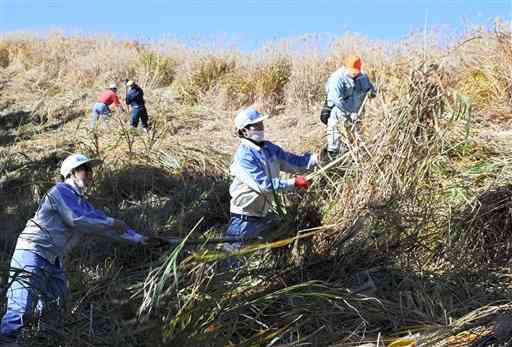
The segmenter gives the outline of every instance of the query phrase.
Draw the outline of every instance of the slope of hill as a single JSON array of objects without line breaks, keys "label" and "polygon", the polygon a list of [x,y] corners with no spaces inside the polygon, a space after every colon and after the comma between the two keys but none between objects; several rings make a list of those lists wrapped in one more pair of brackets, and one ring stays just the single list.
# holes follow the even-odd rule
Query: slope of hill
[{"label": "slope of hill", "polygon": [[[72,293],[64,321],[54,320],[56,327],[41,342],[29,328],[26,338],[32,345],[115,346],[171,345],[196,346],[271,346],[384,344],[411,333],[419,345],[467,345],[483,337],[505,344],[512,336],[505,322],[510,312],[511,202],[510,122],[512,105],[512,36],[499,22],[494,32],[473,31],[447,45],[434,36],[409,38],[397,43],[374,42],[352,34],[338,38],[326,53],[317,52],[314,40],[306,38],[299,44],[275,43],[257,52],[188,48],[173,42],[147,44],[117,40],[111,37],[17,34],[6,34],[0,42],[0,224],[3,228],[0,254],[2,283],[6,284],[9,258],[18,234],[48,188],[54,184],[61,160],[71,152],[82,152],[105,160],[96,175],[90,200],[147,235],[196,239],[221,235],[229,217],[229,161],[237,145],[232,124],[236,110],[253,103],[272,116],[266,124],[267,137],[293,151],[319,150],[324,141],[324,128],[317,118],[324,97],[323,84],[345,55],[355,51],[365,58],[365,69],[378,86],[380,94],[365,107],[363,138],[353,143],[349,163],[317,175],[310,191],[282,197],[282,225],[263,242],[246,248],[238,255],[244,262],[236,274],[219,266],[226,255],[210,244],[181,244],[175,248],[138,247],[88,239],[66,259]],[[145,89],[152,130],[149,135],[129,129],[128,115],[118,112],[95,132],[89,129],[90,110],[99,92],[112,81],[120,84],[126,78],[135,79]]]}]

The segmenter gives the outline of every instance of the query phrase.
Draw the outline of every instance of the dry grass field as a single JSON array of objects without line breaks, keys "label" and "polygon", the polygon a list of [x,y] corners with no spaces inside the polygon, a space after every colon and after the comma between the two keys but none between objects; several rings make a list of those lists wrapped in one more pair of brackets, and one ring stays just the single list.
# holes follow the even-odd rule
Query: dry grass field
[{"label": "dry grass field", "polygon": [[[512,35],[506,23],[496,23],[495,30],[474,29],[448,40],[440,34],[413,35],[398,42],[373,41],[350,33],[334,40],[326,50],[319,50],[313,35],[290,42],[274,42],[252,53],[233,49],[191,48],[176,42],[141,43],[102,36],[18,33],[4,34],[0,39],[0,276],[3,288],[7,285],[8,266],[17,236],[45,193],[55,182],[60,163],[69,153],[80,152],[104,159],[96,175],[91,201],[145,234],[188,239],[174,247],[140,247],[88,238],[65,261],[72,293],[63,320],[55,319],[55,326],[46,337],[37,337],[36,328],[27,329],[24,337],[31,346],[355,346],[368,343],[372,346],[414,346],[395,340],[406,335],[419,346],[505,346],[512,337],[512,287],[510,266],[512,258]],[[205,241],[222,235],[229,218],[229,163],[239,141],[233,134],[235,111],[253,104],[271,116],[266,125],[267,138],[295,152],[318,151],[325,141],[325,127],[319,120],[326,79],[351,52],[363,56],[365,69],[380,91],[365,107],[362,136],[353,143],[346,161],[331,169],[315,173],[311,190],[280,196],[275,205],[284,221],[261,242],[245,247],[237,254],[243,266],[228,272],[220,265],[227,255],[216,244]],[[121,85],[125,78],[134,79],[144,88],[152,130],[147,134],[129,128],[129,115],[118,110],[94,132],[89,127],[91,109],[99,93],[112,81]]]}]

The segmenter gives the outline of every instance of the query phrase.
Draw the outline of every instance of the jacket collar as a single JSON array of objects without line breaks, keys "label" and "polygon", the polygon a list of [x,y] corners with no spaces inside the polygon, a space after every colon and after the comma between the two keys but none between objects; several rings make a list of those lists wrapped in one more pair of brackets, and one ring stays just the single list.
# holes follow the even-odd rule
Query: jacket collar
[{"label": "jacket collar", "polygon": [[349,78],[353,80],[356,80],[362,74],[361,72],[358,74],[354,76],[345,66],[342,66],[340,69],[343,75],[344,75]]},{"label": "jacket collar", "polygon": [[243,145],[256,150],[259,151],[265,146],[265,142],[263,142],[263,145],[261,147],[256,144],[253,142],[246,139],[241,139],[240,141],[242,145]]},{"label": "jacket collar", "polygon": [[264,141],[262,146],[259,146],[247,139],[243,138],[241,140],[241,144],[246,146],[252,149],[254,149],[258,151],[261,151],[265,145],[266,143],[266,141]]}]

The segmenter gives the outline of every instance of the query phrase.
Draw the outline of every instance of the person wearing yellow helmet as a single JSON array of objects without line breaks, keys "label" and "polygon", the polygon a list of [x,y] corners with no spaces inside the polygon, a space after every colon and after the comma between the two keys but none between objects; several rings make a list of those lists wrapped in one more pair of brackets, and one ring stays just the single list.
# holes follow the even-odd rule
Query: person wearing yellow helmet
[{"label": "person wearing yellow helmet", "polygon": [[345,151],[344,145],[341,143],[340,134],[338,128],[338,123],[342,121],[345,126],[349,125],[351,126],[359,121],[360,109],[366,96],[373,97],[376,95],[376,89],[370,81],[367,75],[362,72],[363,61],[362,58],[356,55],[349,55],[344,61],[344,66],[343,66],[331,74],[325,86],[327,97],[321,112],[321,121],[327,125],[327,149],[329,157],[333,158]]}]

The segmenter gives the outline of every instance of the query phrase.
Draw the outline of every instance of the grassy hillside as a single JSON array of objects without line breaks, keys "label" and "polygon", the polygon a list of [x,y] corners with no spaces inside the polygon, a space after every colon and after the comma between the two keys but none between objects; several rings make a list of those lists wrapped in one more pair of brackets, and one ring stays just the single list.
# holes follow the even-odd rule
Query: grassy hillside
[{"label": "grassy hillside", "polygon": [[[72,293],[66,315],[46,339],[36,341],[30,329],[25,337],[33,345],[98,346],[355,346],[366,342],[381,346],[409,333],[423,346],[465,346],[487,335],[504,345],[512,336],[512,328],[507,324],[511,309],[510,261],[512,256],[511,187],[512,36],[506,26],[497,23],[494,31],[474,30],[448,41],[434,33],[393,42],[372,41],[356,35],[346,35],[334,40],[327,51],[320,50],[314,36],[276,43],[251,53],[230,49],[192,48],[170,41],[148,44],[102,36],[6,34],[0,39],[0,226],[0,276],[6,285],[9,259],[17,236],[48,188],[54,184],[61,160],[72,152],[82,152],[105,160],[96,175],[91,201],[145,234],[201,240],[221,235],[229,219],[228,166],[239,140],[233,135],[233,117],[240,107],[254,104],[272,116],[265,125],[268,138],[292,151],[317,151],[324,142],[325,130],[318,117],[324,97],[323,83],[346,55],[356,51],[365,59],[365,69],[380,91],[377,97],[367,104],[362,137],[356,140],[345,163],[315,176],[311,190],[280,197],[278,203],[283,223],[262,242],[245,248],[238,255],[244,265],[237,271],[224,271],[220,265],[226,256],[215,244],[197,242],[173,248],[142,248],[89,238],[66,259]],[[149,136],[129,129],[129,115],[120,112],[96,131],[89,130],[90,110],[99,93],[111,82],[121,83],[125,78],[135,79],[145,90],[152,130]]]}]

